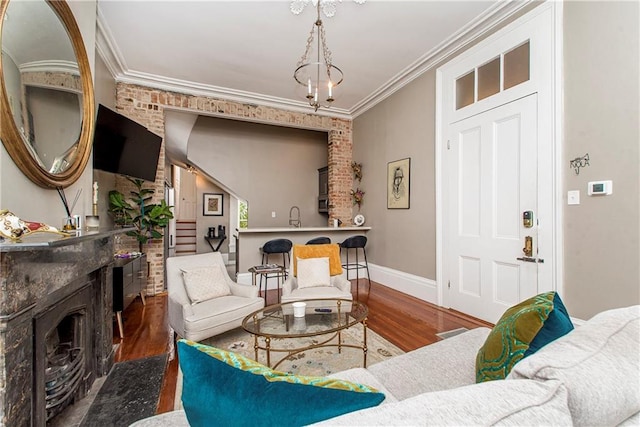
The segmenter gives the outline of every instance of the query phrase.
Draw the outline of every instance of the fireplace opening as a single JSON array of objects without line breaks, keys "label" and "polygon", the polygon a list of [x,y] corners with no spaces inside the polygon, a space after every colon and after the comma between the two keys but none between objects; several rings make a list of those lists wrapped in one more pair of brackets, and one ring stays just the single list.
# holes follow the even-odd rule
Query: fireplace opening
[{"label": "fireplace opening", "polygon": [[50,423],[65,409],[86,396],[95,378],[95,353],[93,336],[94,310],[92,303],[92,287],[90,281],[67,297],[55,303],[42,313],[34,318],[34,386],[33,407],[34,425],[43,426]]},{"label": "fireplace opening", "polygon": [[51,331],[47,335],[45,339],[46,353],[45,384],[46,420],[47,422],[57,415],[68,406],[74,402],[79,393],[85,372],[85,354],[83,334],[84,329],[83,324],[85,315],[84,311],[68,315]]}]

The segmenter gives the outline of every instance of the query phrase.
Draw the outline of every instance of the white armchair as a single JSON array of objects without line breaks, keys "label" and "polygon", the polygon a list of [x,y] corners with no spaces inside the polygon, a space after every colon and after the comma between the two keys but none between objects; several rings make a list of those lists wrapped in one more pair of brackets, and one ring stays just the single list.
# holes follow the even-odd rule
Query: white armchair
[{"label": "white armchair", "polygon": [[[240,285],[231,280],[226,270],[221,254],[217,252],[201,254],[167,258],[166,263],[167,274],[168,306],[169,324],[180,337],[194,341],[199,341],[241,326],[242,320],[251,313],[264,307],[264,299],[258,296],[258,288],[253,286]],[[221,265],[225,279],[231,291],[231,295],[223,296],[192,304],[185,288],[182,271],[202,267],[210,267],[216,265]]]},{"label": "white armchair", "polygon": [[290,275],[283,285],[281,301],[283,303],[292,302],[305,299],[325,299],[329,298],[334,299],[352,299],[351,288],[351,283],[342,275],[331,276],[330,280],[331,286],[324,286],[305,288],[299,289],[297,285],[297,278]]},{"label": "white armchair", "polygon": [[[351,282],[345,278],[340,263],[338,244],[326,244],[324,245],[312,245],[313,247],[302,245],[294,245],[293,250],[291,268],[291,272],[283,285],[282,291],[281,302],[285,303],[309,299],[341,299],[352,300],[351,286]],[[295,271],[297,257],[302,258],[311,258],[328,257],[332,270],[334,274],[330,276],[330,286],[316,286],[299,288],[297,275]]]}]

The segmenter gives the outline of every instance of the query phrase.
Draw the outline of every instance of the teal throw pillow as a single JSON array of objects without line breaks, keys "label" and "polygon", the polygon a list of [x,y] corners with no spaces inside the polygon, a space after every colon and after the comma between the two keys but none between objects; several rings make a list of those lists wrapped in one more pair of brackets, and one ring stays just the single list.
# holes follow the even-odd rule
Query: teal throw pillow
[{"label": "teal throw pillow", "polygon": [[350,412],[378,405],[385,399],[384,394],[368,386],[331,378],[298,376],[276,371],[235,353],[185,340],[178,340],[179,363],[183,373],[182,403],[191,427],[220,425],[237,426],[299,426],[309,424]]},{"label": "teal throw pillow", "polygon": [[552,291],[535,296],[520,303],[506,310],[487,338],[477,355],[476,362],[476,382],[504,379],[516,363],[524,358],[533,354],[547,344],[568,333],[574,328],[566,309],[558,294]]}]

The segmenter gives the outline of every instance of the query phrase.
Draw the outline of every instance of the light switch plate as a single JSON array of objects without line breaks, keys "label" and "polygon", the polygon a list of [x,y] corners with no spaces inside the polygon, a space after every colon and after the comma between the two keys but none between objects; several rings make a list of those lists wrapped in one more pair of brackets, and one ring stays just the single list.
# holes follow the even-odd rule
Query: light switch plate
[{"label": "light switch plate", "polygon": [[272,218],[276,218],[276,212],[274,211],[272,211],[271,216]]},{"label": "light switch plate", "polygon": [[572,190],[567,192],[567,201],[568,205],[579,205],[580,203],[580,191],[578,190]]}]

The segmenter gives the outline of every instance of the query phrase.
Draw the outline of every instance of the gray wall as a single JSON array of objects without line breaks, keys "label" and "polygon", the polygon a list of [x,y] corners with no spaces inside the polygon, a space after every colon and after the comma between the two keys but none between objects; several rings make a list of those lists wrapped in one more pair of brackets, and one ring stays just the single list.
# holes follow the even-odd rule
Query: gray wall
[{"label": "gray wall", "polygon": [[[565,190],[581,190],[581,205],[564,207],[565,235],[565,298],[571,314],[583,318],[607,308],[625,306],[640,303],[640,220],[639,209],[640,205],[639,64],[639,2],[565,2],[564,29],[564,56],[565,78],[564,84],[565,136],[564,157],[568,160],[589,153],[591,166],[580,169],[579,176],[567,167],[564,178]],[[596,180],[613,180],[613,194],[609,196],[587,197],[587,182]]]},{"label": "gray wall", "polygon": [[[640,303],[640,261],[639,140],[638,6],[638,2],[565,2],[564,29],[565,104],[563,152],[566,160],[590,152],[591,166],[581,170],[579,177],[566,168],[563,191],[581,189],[582,205],[564,207],[564,299],[572,316],[586,319],[604,309]],[[361,186],[366,192],[362,210],[372,228],[368,245],[369,262],[435,280],[435,183],[434,178],[435,76],[436,66],[395,94],[354,120],[354,160],[363,163],[363,178]],[[411,156],[411,207],[409,211],[386,210],[386,162]],[[614,195],[604,198],[586,197],[587,181],[613,179]]]},{"label": "gray wall", "polygon": [[[365,193],[361,212],[366,218],[366,224],[374,227],[368,234],[367,253],[369,261],[383,266],[435,280],[436,271],[435,260],[435,182],[434,165],[435,151],[434,147],[435,121],[429,118],[435,117],[435,71],[431,70],[355,120],[353,130],[354,138],[353,159],[363,165],[363,179],[359,186]],[[410,198],[410,209],[387,209],[387,162],[411,157]]]},{"label": "gray wall", "polygon": [[[0,148],[0,208],[11,210],[17,215],[25,219],[44,222],[60,228],[65,212],[63,205],[56,191],[52,189],[43,189],[32,183],[15,165],[2,144]],[[84,41],[93,76],[95,52],[96,4],[95,0],[68,2],[78,24]],[[73,214],[85,215],[91,213],[92,177],[92,168],[90,164],[77,182],[65,190],[68,199],[73,199],[76,193],[83,189]]]},{"label": "gray wall", "polygon": [[96,56],[95,65],[95,80],[94,87],[96,102],[96,104],[102,104],[114,110],[116,109],[116,86],[115,81],[104,62],[100,56]]},{"label": "gray wall", "polygon": [[[202,116],[196,122],[189,138],[187,155],[189,162],[205,171],[216,181],[224,184],[234,195],[249,202],[249,227],[277,227],[288,226],[290,208],[295,205],[300,207],[302,226],[327,226],[327,217],[317,213],[318,177],[317,169],[327,165],[327,143],[328,137],[326,133]],[[276,217],[272,219],[272,212],[276,212]]]},{"label": "gray wall", "polygon": [[[115,100],[116,88],[114,79],[100,56],[96,56],[95,65],[95,74],[94,93],[96,101],[96,115],[97,113],[98,104],[102,104],[114,110],[115,110]],[[108,211],[109,201],[108,196],[108,192],[116,187],[116,175],[112,173],[95,170],[93,172],[93,180],[99,184],[99,193],[98,212],[101,227],[109,228],[113,226],[113,220]],[[93,157],[90,161],[92,165]]]},{"label": "gray wall", "polygon": [[[219,252],[226,253],[229,251],[229,244],[232,240],[233,230],[229,230],[230,214],[230,203],[231,199],[228,193],[207,179],[197,174],[196,179],[196,202],[197,206],[196,213],[196,222],[197,226],[196,235],[196,249],[197,253],[207,253],[212,251],[204,237],[208,232],[209,227],[216,227],[216,235],[218,235],[217,229],[220,224],[227,228],[227,239],[220,248]],[[203,216],[203,195],[206,193],[223,194],[223,216]],[[219,243],[215,241],[211,243],[215,246]]]}]

